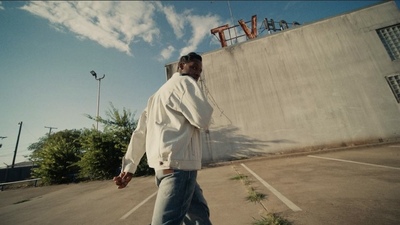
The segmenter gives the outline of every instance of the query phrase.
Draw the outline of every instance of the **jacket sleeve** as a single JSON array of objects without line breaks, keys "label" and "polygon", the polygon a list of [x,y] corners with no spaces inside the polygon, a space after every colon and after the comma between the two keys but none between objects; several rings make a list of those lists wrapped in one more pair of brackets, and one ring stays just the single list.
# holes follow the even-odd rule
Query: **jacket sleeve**
[{"label": "jacket sleeve", "polygon": [[142,114],[138,122],[137,128],[133,132],[131,136],[131,139],[129,144],[125,155],[122,160],[122,167],[121,172],[129,172],[134,174],[136,171],[138,165],[146,150],[145,146],[146,146],[147,121],[147,107]]},{"label": "jacket sleeve", "polygon": [[207,129],[210,124],[212,114],[213,110],[212,106],[209,104],[206,97],[196,82],[190,78],[186,78],[185,83],[184,92],[181,99],[180,107],[182,113],[185,117],[190,123],[192,125],[200,129]]}]

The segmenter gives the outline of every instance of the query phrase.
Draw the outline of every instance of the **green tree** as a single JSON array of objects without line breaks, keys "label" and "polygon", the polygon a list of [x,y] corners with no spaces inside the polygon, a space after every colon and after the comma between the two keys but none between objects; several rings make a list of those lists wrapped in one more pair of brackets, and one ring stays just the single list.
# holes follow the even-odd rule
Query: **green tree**
[{"label": "green tree", "polygon": [[[106,113],[108,119],[98,118],[96,119],[105,126],[103,132],[96,129],[72,130],[65,130],[40,138],[38,142],[28,146],[32,153],[28,158],[33,161],[38,167],[33,170],[32,175],[38,178],[42,178],[43,182],[47,184],[56,184],[70,182],[75,180],[77,174],[80,178],[99,179],[109,179],[116,175],[120,172],[122,159],[127,149],[130,139],[132,133],[136,127],[137,122],[134,118],[134,114],[124,108],[121,114],[111,103],[111,108]],[[146,157],[144,156],[138,166],[136,176],[155,174],[154,171],[148,167]],[[96,121],[94,117],[87,115],[87,117]]]},{"label": "green tree", "polygon": [[34,152],[30,155],[30,160],[34,161],[38,167],[33,169],[32,174],[35,177],[42,178],[42,181],[46,184],[55,184],[68,183],[74,181],[75,175],[79,172],[79,168],[76,164],[80,159],[82,153],[82,149],[79,140],[81,133],[79,130],[64,130],[53,134],[48,137],[42,137],[38,142],[31,145],[28,148]]},{"label": "green tree", "polygon": [[[85,136],[83,142],[86,150],[85,154],[80,163],[82,170],[82,176],[90,176],[98,179],[116,175],[119,173],[122,160],[129,144],[132,133],[136,128],[137,124],[137,120],[134,119],[135,114],[125,108],[121,112],[110,102],[110,109],[106,113],[106,119],[99,117],[97,120],[104,125],[104,130],[102,133],[98,132],[96,134],[89,135],[85,131]],[[149,168],[147,162],[147,158],[145,155],[139,164],[135,175],[138,176],[154,174],[153,169]],[[96,121],[96,116],[85,115],[89,118]],[[104,158],[100,158],[101,153],[107,156]],[[99,141],[105,142],[100,145]]]},{"label": "green tree", "polygon": [[117,169],[121,162],[121,158],[123,154],[120,147],[121,143],[120,144],[116,138],[115,140],[113,133],[107,132],[100,132],[96,130],[92,130],[86,129],[81,137],[81,143],[85,151],[81,159],[78,164],[81,169],[80,172],[80,178],[88,178],[93,180],[106,179],[111,178],[117,174]]}]

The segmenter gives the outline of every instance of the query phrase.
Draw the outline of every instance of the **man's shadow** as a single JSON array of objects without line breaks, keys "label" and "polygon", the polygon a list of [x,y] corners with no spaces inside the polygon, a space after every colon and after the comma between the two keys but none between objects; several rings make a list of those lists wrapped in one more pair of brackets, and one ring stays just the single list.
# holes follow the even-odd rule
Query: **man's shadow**
[{"label": "man's shadow", "polygon": [[279,144],[289,144],[293,145],[297,142],[285,139],[271,140],[266,141],[254,138],[241,134],[239,128],[232,125],[225,126],[211,129],[208,133],[202,131],[202,135],[203,163],[213,163],[217,162],[244,159],[260,156],[273,153],[273,148],[270,148],[271,146]]}]

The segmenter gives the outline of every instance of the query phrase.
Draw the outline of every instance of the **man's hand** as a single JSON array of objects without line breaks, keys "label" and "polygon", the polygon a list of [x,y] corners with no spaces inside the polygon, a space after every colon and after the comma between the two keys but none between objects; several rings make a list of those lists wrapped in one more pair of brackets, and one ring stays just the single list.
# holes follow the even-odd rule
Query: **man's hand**
[{"label": "man's hand", "polygon": [[118,189],[121,189],[126,187],[127,185],[131,180],[133,176],[133,174],[128,172],[123,172],[118,176],[113,178],[113,180],[118,187]]}]

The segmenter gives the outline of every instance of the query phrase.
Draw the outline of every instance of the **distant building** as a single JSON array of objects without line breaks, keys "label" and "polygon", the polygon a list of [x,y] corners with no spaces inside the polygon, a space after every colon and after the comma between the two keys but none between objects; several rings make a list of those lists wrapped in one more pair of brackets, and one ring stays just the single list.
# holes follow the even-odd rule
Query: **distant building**
[{"label": "distant building", "polygon": [[0,183],[5,182],[17,181],[31,178],[32,167],[33,168],[35,167],[34,163],[30,161],[26,161],[26,162],[15,163],[13,168],[10,167],[12,166],[8,164],[6,168],[0,168]]},{"label": "distant building", "polygon": [[[302,25],[225,47],[203,54],[203,79],[201,85],[214,107],[213,122],[209,135],[204,135],[204,156],[206,161],[216,161],[262,154],[322,149],[360,145],[400,140],[400,12],[393,0],[305,25]],[[176,71],[176,62],[166,65],[167,78]]]}]

